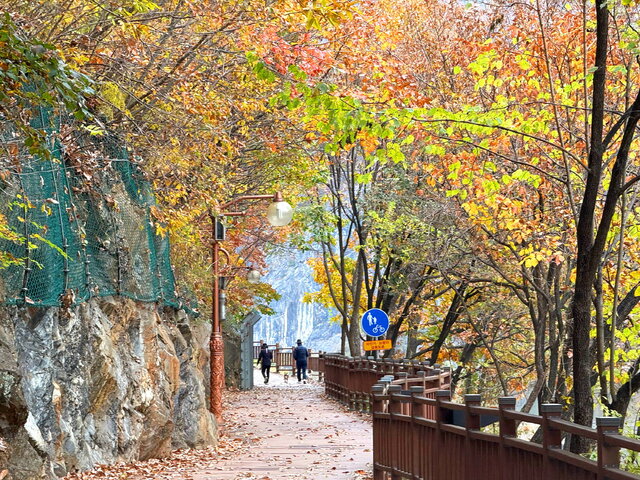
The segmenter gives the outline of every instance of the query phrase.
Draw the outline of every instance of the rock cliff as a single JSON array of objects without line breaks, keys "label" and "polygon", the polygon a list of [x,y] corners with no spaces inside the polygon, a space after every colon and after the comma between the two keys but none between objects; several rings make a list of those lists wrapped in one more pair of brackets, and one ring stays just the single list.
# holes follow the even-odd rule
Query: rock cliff
[{"label": "rock cliff", "polygon": [[337,313],[318,304],[303,303],[304,294],[317,291],[321,288],[313,279],[311,267],[306,262],[318,254],[284,247],[271,253],[267,259],[267,273],[263,281],[270,284],[282,297],[269,304],[275,315],[263,317],[254,327],[254,341],[264,340],[271,344],[279,343],[285,347],[293,346],[299,337],[312,351],[321,351],[337,352],[340,347],[340,325],[329,320]]},{"label": "rock cliff", "polygon": [[0,450],[0,471],[9,470],[9,479],[24,480],[61,477],[71,471],[88,469],[97,464],[161,457],[174,448],[196,447],[215,443],[217,436],[215,419],[207,410],[206,389],[208,333],[205,326],[194,327],[184,313],[122,298],[107,297],[92,299],[71,309],[3,307],[0,311],[0,435],[8,447]]}]

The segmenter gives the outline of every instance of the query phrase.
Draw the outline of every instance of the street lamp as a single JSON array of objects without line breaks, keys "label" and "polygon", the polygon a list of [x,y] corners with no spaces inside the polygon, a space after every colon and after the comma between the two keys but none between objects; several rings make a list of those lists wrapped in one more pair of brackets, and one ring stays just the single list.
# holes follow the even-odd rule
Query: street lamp
[{"label": "street lamp", "polygon": [[279,192],[274,195],[274,201],[269,206],[266,213],[267,219],[272,226],[285,226],[291,221],[293,214],[293,210],[289,203],[283,201],[282,196]]},{"label": "street lamp", "polygon": [[260,272],[256,270],[250,270],[247,275],[247,280],[249,283],[256,284],[260,282],[261,276]]},{"label": "street lamp", "polygon": [[[212,226],[212,259],[213,267],[212,290],[212,311],[211,315],[212,327],[210,339],[210,410],[220,421],[222,417],[222,391],[224,387],[224,346],[220,319],[224,319],[224,299],[221,299],[221,288],[219,272],[219,255],[222,250],[228,260],[228,253],[220,247],[219,243],[224,240],[224,226],[218,217],[233,216],[246,216],[247,212],[225,211],[239,202],[253,200],[273,200],[267,210],[267,218],[272,226],[285,226],[291,221],[293,214],[293,209],[288,203],[284,201],[281,193],[277,192],[273,195],[246,195],[237,197],[221,206],[222,212],[217,214],[209,213]],[[260,274],[256,270],[249,272],[248,279],[252,283],[260,281]]]}]

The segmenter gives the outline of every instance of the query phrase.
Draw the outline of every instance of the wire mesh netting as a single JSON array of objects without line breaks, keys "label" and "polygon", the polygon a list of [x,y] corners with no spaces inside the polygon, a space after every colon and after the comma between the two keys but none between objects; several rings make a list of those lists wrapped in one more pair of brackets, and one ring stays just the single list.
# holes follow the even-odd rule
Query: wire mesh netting
[{"label": "wire mesh netting", "polygon": [[[6,304],[25,304],[37,306],[55,306],[77,304],[95,296],[119,295],[146,302],[157,302],[196,313],[178,294],[170,260],[170,249],[168,237],[157,235],[150,209],[155,203],[150,186],[136,165],[130,161],[125,144],[112,136],[93,137],[78,135],[74,139],[74,159],[54,140],[61,127],[59,118],[51,118],[43,110],[32,125],[47,132],[51,141],[52,159],[44,160],[21,155],[19,160],[6,158],[0,187],[0,212],[4,215],[9,227],[22,238],[0,239],[0,250],[21,261],[2,270],[2,298]],[[3,132],[5,144],[11,141],[10,133]]]}]

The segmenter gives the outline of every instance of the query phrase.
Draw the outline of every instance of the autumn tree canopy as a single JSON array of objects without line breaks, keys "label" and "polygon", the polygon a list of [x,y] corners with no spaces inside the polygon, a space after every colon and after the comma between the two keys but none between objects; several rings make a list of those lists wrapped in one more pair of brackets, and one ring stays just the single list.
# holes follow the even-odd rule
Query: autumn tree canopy
[{"label": "autumn tree canopy", "polygon": [[[205,299],[209,226],[201,220],[235,195],[283,190],[301,208],[292,228],[273,234],[253,215],[234,220],[229,249],[236,262],[262,263],[264,244],[277,236],[321,252],[311,263],[321,288],[306,299],[335,309],[343,331],[343,352],[362,353],[358,320],[363,309],[379,306],[391,314],[394,354],[450,364],[456,383],[467,391],[525,395],[525,411],[537,400],[562,402],[579,423],[590,424],[595,401],[626,415],[631,396],[640,388],[640,357],[637,347],[638,260],[637,129],[640,113],[638,8],[633,0],[598,5],[572,1],[479,4],[448,1],[386,0],[356,2],[341,0],[262,2],[113,0],[107,6],[85,0],[6,1],[0,46],[2,50],[0,101],[1,120],[17,125],[31,154],[45,155],[46,145],[25,119],[33,102],[77,117],[78,128],[96,136],[107,130],[121,135],[155,187],[157,231],[171,235],[177,253],[176,270],[184,282]],[[237,312],[250,305],[255,294],[267,299],[275,294],[265,285],[253,290],[239,281],[231,293]]]}]

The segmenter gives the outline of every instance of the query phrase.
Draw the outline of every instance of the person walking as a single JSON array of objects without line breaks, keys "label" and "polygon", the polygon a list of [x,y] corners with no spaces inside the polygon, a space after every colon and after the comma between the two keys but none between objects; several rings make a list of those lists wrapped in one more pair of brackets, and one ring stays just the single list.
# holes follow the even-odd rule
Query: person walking
[{"label": "person walking", "polygon": [[297,347],[294,348],[293,353],[293,357],[296,362],[296,371],[298,382],[301,382],[301,379],[306,385],[307,375],[306,371],[307,369],[307,359],[309,355],[308,349],[302,345],[302,342],[299,338],[297,341]]},{"label": "person walking", "polygon": [[261,372],[264,379],[264,383],[268,385],[270,374],[270,369],[273,356],[271,351],[269,351],[268,346],[265,342],[261,346],[261,350],[258,357],[256,365],[261,364]]}]

